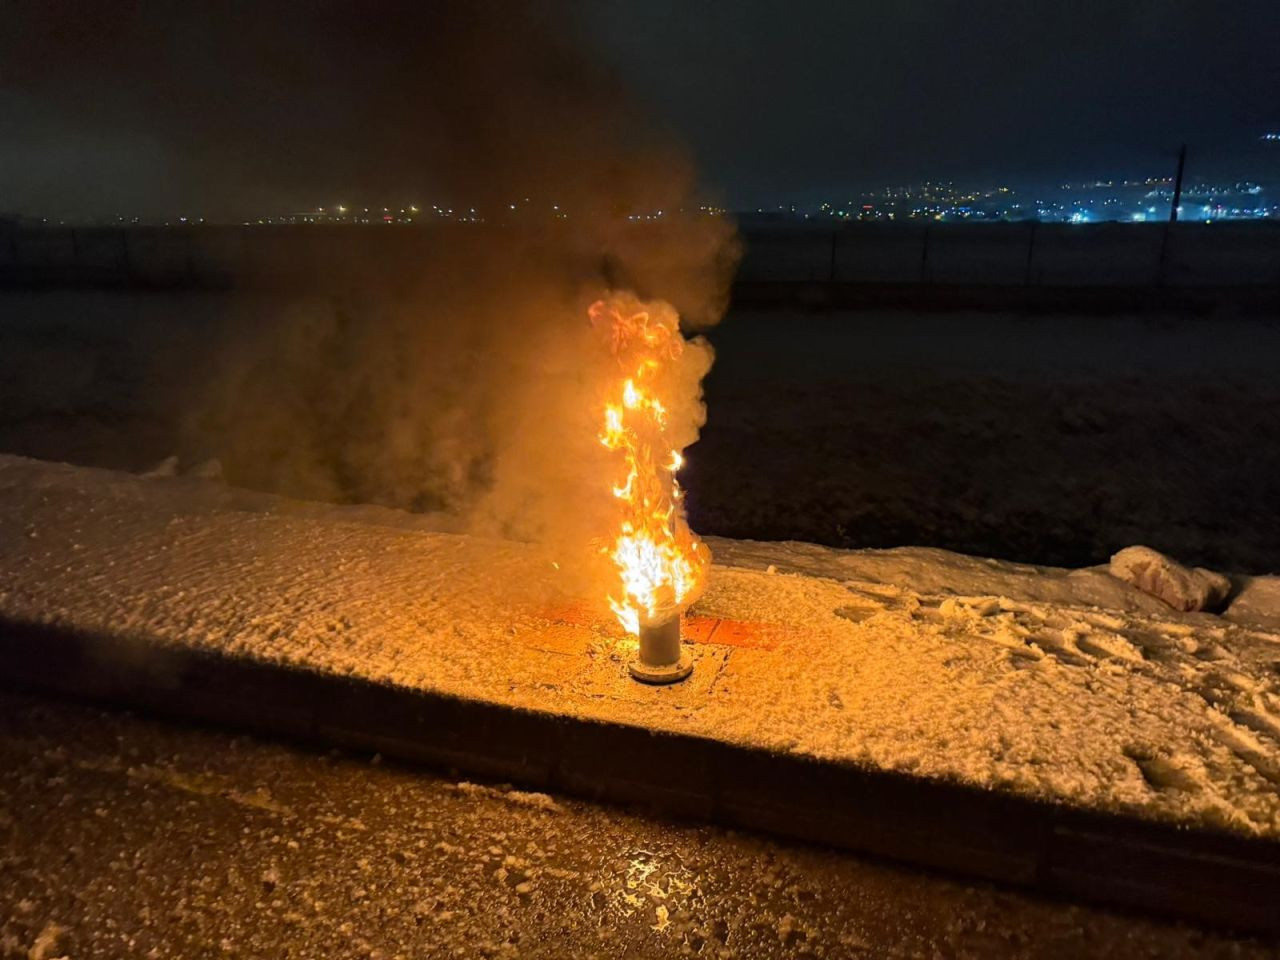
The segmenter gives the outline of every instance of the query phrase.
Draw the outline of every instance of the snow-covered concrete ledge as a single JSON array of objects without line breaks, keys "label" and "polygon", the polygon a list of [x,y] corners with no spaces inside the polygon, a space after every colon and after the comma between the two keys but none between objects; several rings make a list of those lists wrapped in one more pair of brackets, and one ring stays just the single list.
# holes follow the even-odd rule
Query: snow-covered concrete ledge
[{"label": "snow-covered concrete ledge", "polygon": [[672,688],[642,688],[627,677],[618,638],[556,620],[571,598],[557,595],[554,569],[538,547],[442,532],[445,521],[378,509],[330,507],[235,490],[207,480],[121,474],[0,456],[0,676],[14,683],[459,767],[471,773],[669,809],[1060,892],[1275,932],[1280,923],[1280,628],[1274,578],[1247,580],[1224,616],[1179,613],[1098,569],[1065,571],[963,557],[936,550],[836,551],[809,545],[711,541],[717,562],[696,615],[770,626],[767,643],[699,643],[692,679]]}]

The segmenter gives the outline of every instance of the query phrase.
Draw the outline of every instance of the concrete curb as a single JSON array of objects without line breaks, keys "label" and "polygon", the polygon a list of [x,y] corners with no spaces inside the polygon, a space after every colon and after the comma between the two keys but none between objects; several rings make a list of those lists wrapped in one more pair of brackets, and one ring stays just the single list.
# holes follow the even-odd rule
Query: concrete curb
[{"label": "concrete curb", "polygon": [[139,637],[93,635],[68,629],[0,619],[0,684],[140,710],[174,718],[219,724],[269,736],[366,751],[597,800],[644,805],[662,812],[870,853],[969,877],[1023,886],[1039,892],[1267,934],[1280,935],[1280,843],[1093,813],[954,784],[757,750],[699,737],[650,732],[634,726],[589,721],[376,684],[369,681],[158,645]]}]

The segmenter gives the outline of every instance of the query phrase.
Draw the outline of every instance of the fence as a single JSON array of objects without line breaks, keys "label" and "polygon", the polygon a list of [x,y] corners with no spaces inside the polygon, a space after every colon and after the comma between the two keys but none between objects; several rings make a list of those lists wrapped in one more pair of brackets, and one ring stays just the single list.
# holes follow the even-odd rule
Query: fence
[{"label": "fence", "polygon": [[[784,224],[744,229],[744,256],[737,275],[740,282],[1069,287],[1255,286],[1280,284],[1280,222],[1256,222],[1152,224],[928,223],[857,223],[828,227]],[[216,285],[251,279],[303,282],[340,273],[353,262],[382,264],[387,270],[411,269],[432,254],[428,238],[434,231],[486,229],[477,225],[389,226],[220,226],[129,228],[47,228],[0,224],[0,283],[15,285],[109,284]]]},{"label": "fence", "polygon": [[1280,284],[1280,222],[1256,222],[1152,224],[1048,224],[1033,221],[1020,223],[912,223],[898,224],[858,223],[825,230],[802,226],[755,229],[746,233],[746,250],[738,278],[747,281],[800,281],[896,284],[957,284],[1142,287],[1155,284],[1232,286]]}]

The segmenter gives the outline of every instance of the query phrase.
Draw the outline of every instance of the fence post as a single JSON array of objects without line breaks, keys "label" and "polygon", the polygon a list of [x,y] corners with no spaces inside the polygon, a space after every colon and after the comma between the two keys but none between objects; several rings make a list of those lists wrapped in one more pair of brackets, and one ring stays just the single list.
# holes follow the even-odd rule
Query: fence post
[{"label": "fence post", "polygon": [[836,256],[838,235],[838,231],[833,229],[831,237],[830,262],[829,269],[829,281],[833,283],[836,279]]},{"label": "fence post", "polygon": [[1024,285],[1031,285],[1033,272],[1036,234],[1039,222],[1038,219],[1032,219],[1030,228],[1027,257],[1026,261]]},{"label": "fence post", "polygon": [[921,260],[921,275],[920,279],[922,283],[928,283],[928,266],[929,244],[931,224],[926,222],[924,233]]}]

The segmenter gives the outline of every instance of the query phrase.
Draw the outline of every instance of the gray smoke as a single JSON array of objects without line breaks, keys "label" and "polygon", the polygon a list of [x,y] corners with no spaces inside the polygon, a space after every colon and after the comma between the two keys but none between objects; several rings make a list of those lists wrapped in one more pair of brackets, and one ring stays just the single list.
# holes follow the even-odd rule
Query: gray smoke
[{"label": "gray smoke", "polygon": [[[449,511],[486,533],[535,539],[582,536],[602,486],[595,387],[599,351],[586,319],[587,304],[614,288],[673,303],[690,329],[706,327],[720,318],[736,254],[732,224],[700,212],[692,165],[660,127],[631,106],[621,79],[593,60],[560,10],[547,4],[461,0],[428,3],[236,2],[182,4],[79,0],[15,6],[8,40],[0,42],[5,93],[47,119],[32,139],[54,150],[62,129],[74,143],[109,140],[145,153],[146,182],[123,185],[109,151],[86,163],[85,181],[120,203],[122,190],[140,207],[190,210],[225,219],[343,200],[354,207],[394,195],[476,208],[484,223],[425,227],[410,244],[373,243],[369,227],[316,234],[342,269],[308,277],[303,270],[262,309],[263,277],[227,316],[220,343],[186,362],[194,372],[184,407],[186,458],[219,457],[233,483],[309,498]],[[629,220],[661,211],[660,221]]]}]

